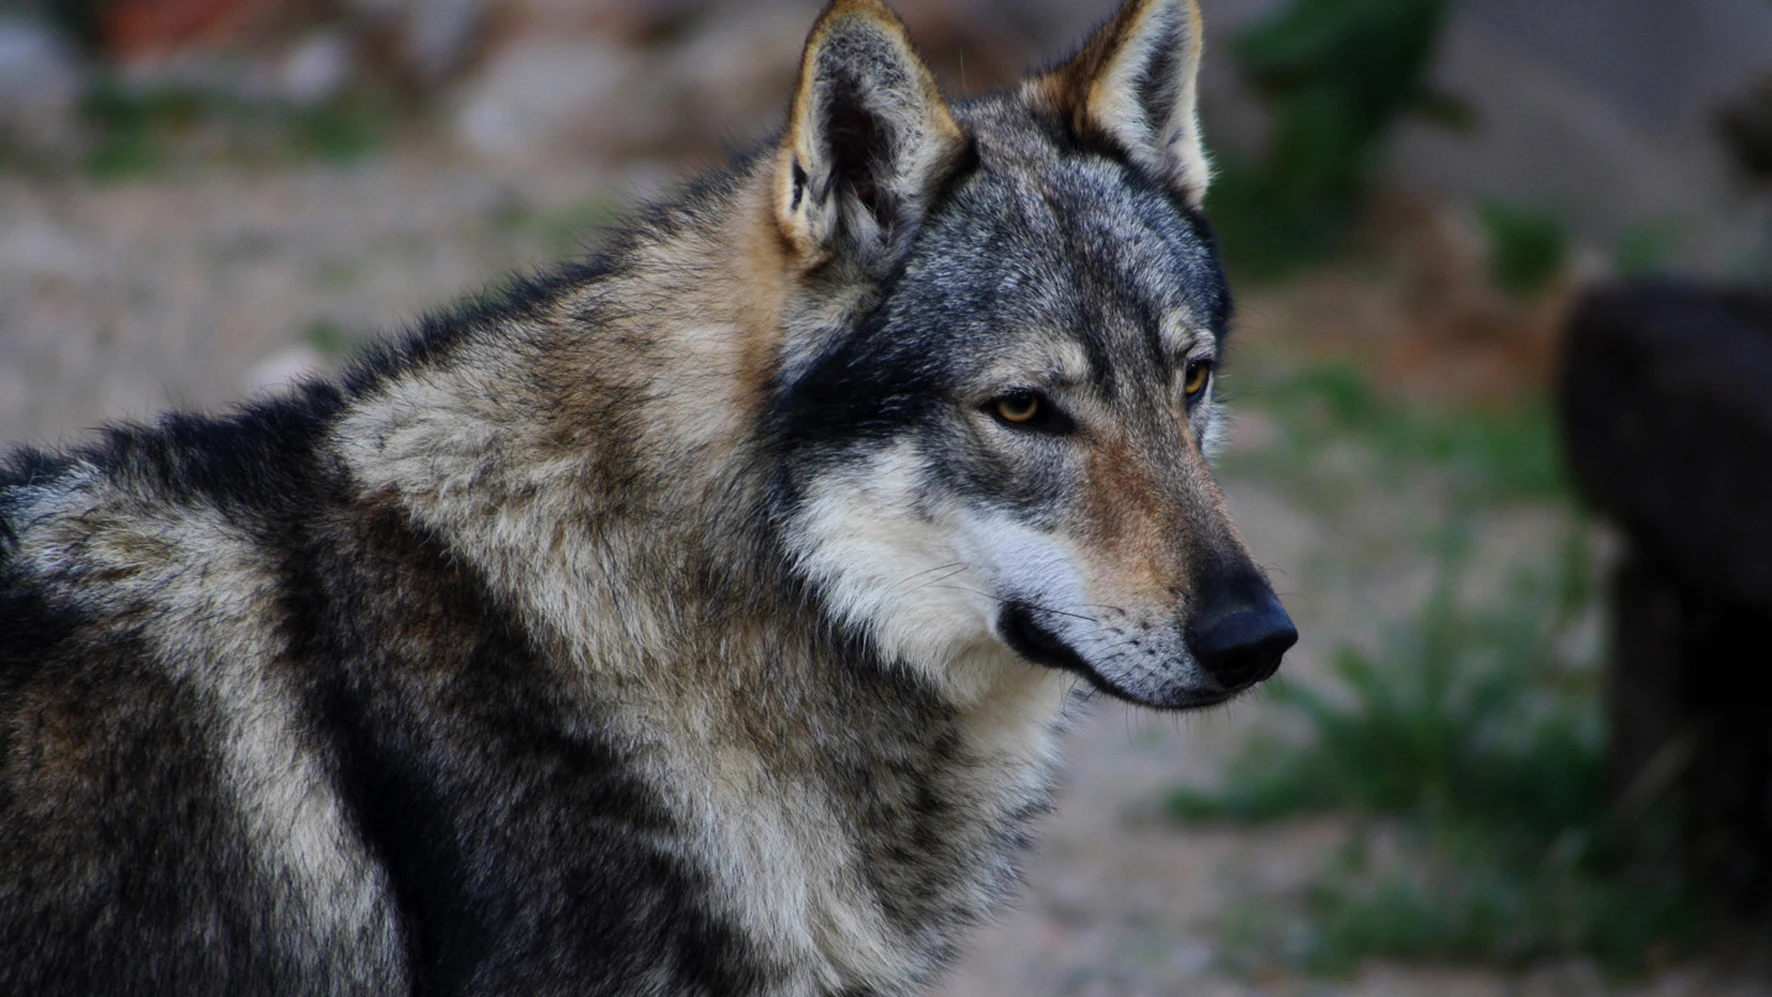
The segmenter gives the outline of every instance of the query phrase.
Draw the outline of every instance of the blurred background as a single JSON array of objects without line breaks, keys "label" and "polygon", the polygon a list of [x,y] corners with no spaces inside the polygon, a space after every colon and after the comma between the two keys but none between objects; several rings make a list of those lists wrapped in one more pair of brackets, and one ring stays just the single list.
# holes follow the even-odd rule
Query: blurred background
[{"label": "blurred background", "polygon": [[[1232,372],[1236,433],[1221,468],[1240,525],[1300,624],[1304,641],[1264,692],[1212,715],[1162,718],[1101,703],[1072,745],[1070,774],[1018,910],[982,935],[943,993],[981,995],[1772,995],[1772,650],[1772,0],[1203,0],[1209,33],[1205,113],[1220,172],[1210,202],[1241,298]],[[778,126],[817,0],[0,0],[0,439],[52,444],[101,421],[229,401],[335,365],[363,342],[524,269],[587,250],[626,207]],[[1111,12],[1111,0],[897,0],[951,94],[979,93],[1058,55]]]}]

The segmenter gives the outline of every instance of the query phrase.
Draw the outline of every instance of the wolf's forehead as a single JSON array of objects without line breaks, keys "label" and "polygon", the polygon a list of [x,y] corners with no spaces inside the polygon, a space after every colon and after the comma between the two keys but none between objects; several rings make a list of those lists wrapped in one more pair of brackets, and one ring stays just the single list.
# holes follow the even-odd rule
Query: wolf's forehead
[{"label": "wolf's forehead", "polygon": [[1148,339],[1158,354],[1185,353],[1196,340],[1217,335],[1224,318],[1224,281],[1212,249],[1198,227],[1168,196],[1139,180],[1124,166],[1093,155],[1058,160],[1033,170],[1002,171],[996,179],[995,214],[983,256],[1002,269],[1003,286],[1013,288],[1019,301],[1047,314],[1029,316],[1089,337],[1133,335]]}]

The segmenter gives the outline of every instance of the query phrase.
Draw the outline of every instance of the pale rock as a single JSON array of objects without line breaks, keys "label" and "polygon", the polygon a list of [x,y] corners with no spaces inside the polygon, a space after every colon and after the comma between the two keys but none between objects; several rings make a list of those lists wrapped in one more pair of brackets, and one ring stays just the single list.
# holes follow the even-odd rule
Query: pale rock
[{"label": "pale rock", "polygon": [[337,96],[350,84],[356,64],[353,46],[348,38],[336,31],[321,31],[311,35],[296,45],[284,58],[278,87],[285,99],[297,104],[311,106],[321,104]]},{"label": "pale rock", "polygon": [[492,5],[491,0],[346,0],[345,9],[359,20],[391,33],[400,67],[413,81],[427,87],[439,86],[457,76],[474,55],[484,35]]},{"label": "pale rock", "polygon": [[250,369],[243,380],[241,387],[245,394],[260,396],[285,392],[303,381],[327,371],[329,365],[315,350],[304,346],[297,346],[273,354]]},{"label": "pale rock", "polygon": [[464,88],[454,119],[455,136],[470,150],[495,159],[528,160],[563,151],[630,149],[655,143],[669,123],[660,109],[646,101],[648,82],[642,77],[640,61],[628,50],[596,38],[567,39],[524,38],[499,51],[475,79]]},{"label": "pale rock", "polygon": [[75,112],[84,83],[83,71],[71,47],[49,27],[36,21],[0,15],[0,137],[23,146],[29,152],[46,152],[65,148],[77,133]]}]

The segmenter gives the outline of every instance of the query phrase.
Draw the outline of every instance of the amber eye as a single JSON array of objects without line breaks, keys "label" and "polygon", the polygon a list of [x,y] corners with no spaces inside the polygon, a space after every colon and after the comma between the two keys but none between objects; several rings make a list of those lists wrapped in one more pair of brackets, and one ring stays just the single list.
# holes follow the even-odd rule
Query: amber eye
[{"label": "amber eye", "polygon": [[1001,425],[1020,431],[1026,431],[1053,436],[1065,436],[1077,431],[1076,423],[1064,410],[1049,397],[1037,390],[1020,390],[1004,394],[984,404],[983,410]]},{"label": "amber eye", "polygon": [[1189,364],[1186,370],[1184,385],[1185,394],[1190,400],[1198,397],[1206,388],[1210,382],[1214,364],[1209,360],[1198,360]]},{"label": "amber eye", "polygon": [[1003,421],[1015,424],[1028,424],[1033,422],[1041,415],[1041,399],[1036,395],[1029,393],[1017,393],[999,399],[995,404],[995,412]]}]

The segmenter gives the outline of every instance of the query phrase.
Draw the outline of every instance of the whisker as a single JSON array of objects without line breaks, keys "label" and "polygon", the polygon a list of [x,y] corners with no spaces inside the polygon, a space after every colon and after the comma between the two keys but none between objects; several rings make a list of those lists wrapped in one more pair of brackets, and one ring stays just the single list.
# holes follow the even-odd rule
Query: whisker
[{"label": "whisker", "polygon": [[953,566],[952,570],[946,573],[917,586],[913,591],[919,591],[925,588],[931,587],[956,576],[967,570],[967,566],[962,564]]},{"label": "whisker", "polygon": [[[1054,615],[1064,616],[1095,624],[1100,622],[1097,618],[1082,614],[1057,609],[1037,603],[1028,602],[1024,605],[1042,612]],[[940,587],[982,596],[1000,603],[1010,601],[994,594],[965,586],[944,585],[931,587]]]},{"label": "whisker", "polygon": [[894,590],[924,576],[945,570],[959,568],[963,569],[964,565],[962,562],[949,562],[949,563],[916,572],[896,582],[889,589]]}]

